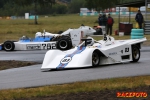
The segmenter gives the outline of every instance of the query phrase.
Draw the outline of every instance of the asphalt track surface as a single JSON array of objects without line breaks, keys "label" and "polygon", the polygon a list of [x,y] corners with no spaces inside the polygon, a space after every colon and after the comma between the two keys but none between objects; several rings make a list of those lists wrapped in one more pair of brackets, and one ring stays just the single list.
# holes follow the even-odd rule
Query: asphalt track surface
[{"label": "asphalt track surface", "polygon": [[[99,79],[104,79],[108,78],[121,77],[135,76],[144,75],[150,75],[150,47],[142,47],[141,52],[141,57],[138,63],[128,63],[111,65],[101,66],[93,68],[75,69],[65,70],[55,71],[51,71],[43,72],[40,70],[41,64],[37,65],[30,66],[26,67],[10,69],[6,70],[0,71],[0,89],[8,89],[19,88],[34,87],[47,85],[58,84],[71,83],[81,81],[87,81]],[[31,61],[42,62],[46,51],[22,51],[10,52],[0,51],[0,60],[14,60]]]}]

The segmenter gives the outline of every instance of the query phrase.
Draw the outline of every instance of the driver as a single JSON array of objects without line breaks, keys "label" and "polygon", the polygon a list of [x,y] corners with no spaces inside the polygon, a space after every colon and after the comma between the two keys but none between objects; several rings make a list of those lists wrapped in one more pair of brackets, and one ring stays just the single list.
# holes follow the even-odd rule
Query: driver
[{"label": "driver", "polygon": [[21,40],[27,40],[30,39],[26,36],[23,36],[22,35]]},{"label": "driver", "polygon": [[94,44],[94,39],[91,37],[87,37],[87,39],[91,39],[92,40],[87,40],[87,42],[88,44],[86,45],[91,46]]}]

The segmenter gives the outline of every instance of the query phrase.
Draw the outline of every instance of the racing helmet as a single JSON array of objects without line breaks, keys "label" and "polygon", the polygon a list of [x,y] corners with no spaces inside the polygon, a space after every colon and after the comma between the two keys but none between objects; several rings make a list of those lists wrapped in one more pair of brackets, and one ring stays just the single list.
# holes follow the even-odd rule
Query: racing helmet
[{"label": "racing helmet", "polygon": [[87,40],[87,42],[88,44],[86,45],[91,46],[94,44],[94,39],[91,37],[87,37],[87,39],[91,39],[92,40]]},{"label": "racing helmet", "polygon": [[20,40],[25,40],[30,39],[28,37],[24,35],[24,36],[21,37]]}]

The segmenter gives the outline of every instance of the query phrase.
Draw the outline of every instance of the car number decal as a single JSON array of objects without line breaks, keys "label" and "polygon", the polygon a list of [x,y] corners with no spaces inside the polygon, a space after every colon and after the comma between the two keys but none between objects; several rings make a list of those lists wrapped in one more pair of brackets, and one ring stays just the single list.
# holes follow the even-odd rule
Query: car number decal
[{"label": "car number decal", "polygon": [[60,62],[60,64],[56,67],[57,69],[64,68],[66,65],[67,67],[67,64],[71,61],[73,56],[77,54],[79,54],[87,48],[83,46],[80,47],[78,47],[77,50],[76,50],[71,54],[66,55]]},{"label": "car number decal", "polygon": [[128,46],[127,48],[126,48],[123,50],[121,50],[122,55],[124,53],[126,53],[130,51],[129,47]]},{"label": "car number decal", "polygon": [[45,44],[42,44],[42,49],[46,50],[44,49],[46,49],[50,50],[48,49],[56,49],[56,43],[49,43]]},{"label": "car number decal", "polygon": [[41,45],[39,44],[27,44],[26,46],[27,50],[37,50],[41,49]]},{"label": "car number decal", "polygon": [[62,59],[61,62],[62,64],[66,64],[70,62],[72,58],[70,57],[66,57]]}]

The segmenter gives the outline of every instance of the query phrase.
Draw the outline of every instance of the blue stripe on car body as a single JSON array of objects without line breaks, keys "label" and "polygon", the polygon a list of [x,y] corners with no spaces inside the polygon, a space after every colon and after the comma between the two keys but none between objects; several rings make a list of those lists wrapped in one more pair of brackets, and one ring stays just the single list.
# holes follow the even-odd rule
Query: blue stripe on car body
[{"label": "blue stripe on car body", "polygon": [[43,37],[45,36],[38,36],[38,37],[31,39],[29,38],[25,39],[21,39],[18,41],[23,42],[42,42],[51,40],[52,37],[48,36]]},{"label": "blue stripe on car body", "polygon": [[[78,47],[77,50],[76,50],[71,54],[66,55],[63,59],[67,57],[71,57],[71,59],[74,55],[79,54],[87,48],[84,46],[80,46],[82,47]],[[69,62],[65,64],[62,64],[60,61],[60,63],[56,68],[58,69],[63,68],[67,66]]]}]

